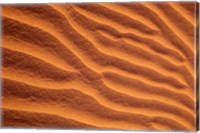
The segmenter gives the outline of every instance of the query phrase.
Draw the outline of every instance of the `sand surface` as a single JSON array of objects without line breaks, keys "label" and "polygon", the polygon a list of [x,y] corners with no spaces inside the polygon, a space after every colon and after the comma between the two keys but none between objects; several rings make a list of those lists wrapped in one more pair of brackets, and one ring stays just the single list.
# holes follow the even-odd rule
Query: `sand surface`
[{"label": "sand surface", "polygon": [[196,102],[195,91],[196,84],[195,61],[196,53],[195,38],[196,22],[194,13],[195,9],[195,3],[133,3],[131,4],[85,4],[71,5],[67,4],[8,6],[3,6],[3,11],[2,15],[3,21],[3,121],[3,127],[62,128],[87,129],[114,129],[137,130],[157,130],[161,131],[176,130],[188,130],[192,131],[196,130],[196,121],[195,106]]}]

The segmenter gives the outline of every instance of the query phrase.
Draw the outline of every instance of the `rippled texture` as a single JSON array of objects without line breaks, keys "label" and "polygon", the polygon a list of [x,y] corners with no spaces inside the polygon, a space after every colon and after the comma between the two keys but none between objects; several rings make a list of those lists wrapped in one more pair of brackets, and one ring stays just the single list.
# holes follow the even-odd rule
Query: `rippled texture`
[{"label": "rippled texture", "polygon": [[137,130],[156,130],[160,131],[179,130],[183,130],[196,131],[196,78],[196,31],[197,29],[195,11],[196,13],[196,3],[142,3],[116,4],[67,4],[8,6],[3,6],[3,11],[2,15],[3,23],[3,48],[3,127],[65,128],[84,129],[114,129]]}]

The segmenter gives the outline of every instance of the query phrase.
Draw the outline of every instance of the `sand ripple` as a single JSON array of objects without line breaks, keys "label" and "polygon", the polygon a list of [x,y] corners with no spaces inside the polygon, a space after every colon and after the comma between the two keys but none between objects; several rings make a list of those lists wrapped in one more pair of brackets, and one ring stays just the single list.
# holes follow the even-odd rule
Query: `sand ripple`
[{"label": "sand ripple", "polygon": [[131,4],[108,4],[58,5],[4,6],[2,15],[3,23],[3,109],[3,127],[32,127],[49,128],[106,129],[157,130],[188,130],[192,131],[196,130],[196,120],[195,107],[196,109],[195,88],[196,77],[195,70],[195,59],[196,55],[194,37],[196,29],[193,13],[195,5],[194,3],[162,3],[158,4],[154,3],[135,3]]}]

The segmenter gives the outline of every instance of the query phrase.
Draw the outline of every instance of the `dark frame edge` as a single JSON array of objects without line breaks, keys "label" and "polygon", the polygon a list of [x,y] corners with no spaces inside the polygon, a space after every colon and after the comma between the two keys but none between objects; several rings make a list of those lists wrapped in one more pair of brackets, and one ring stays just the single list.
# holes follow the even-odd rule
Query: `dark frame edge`
[{"label": "dark frame edge", "polygon": [[2,75],[3,71],[2,73],[3,69],[2,71],[3,63],[3,57],[2,59],[3,55],[3,52],[2,47],[3,43],[2,38],[3,40],[2,36],[3,34],[2,17],[3,13],[2,12],[3,9],[1,8],[4,6],[0,5],[0,128],[2,128],[3,122],[3,116],[2,111],[3,113],[2,109],[3,111],[3,104],[2,106],[3,97],[2,92],[3,94],[3,84],[2,77],[3,79]]}]

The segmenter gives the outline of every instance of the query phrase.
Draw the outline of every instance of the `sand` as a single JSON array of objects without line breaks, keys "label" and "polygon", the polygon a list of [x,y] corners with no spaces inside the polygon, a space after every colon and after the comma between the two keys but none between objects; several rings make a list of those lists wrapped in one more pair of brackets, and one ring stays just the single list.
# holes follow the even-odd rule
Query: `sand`
[{"label": "sand", "polygon": [[150,3],[108,4],[99,3],[101,4],[67,4],[4,6],[2,15],[3,21],[3,76],[3,127],[46,128],[100,129],[141,130],[149,130],[168,131],[173,130],[196,131],[196,84],[195,61],[197,53],[196,51],[195,32],[197,28],[194,12],[195,10],[195,3]]}]

